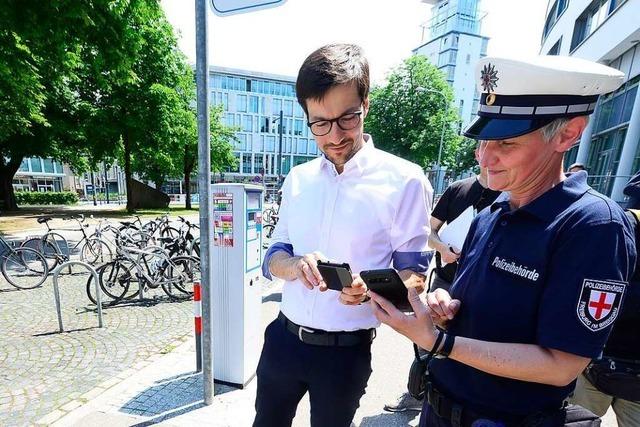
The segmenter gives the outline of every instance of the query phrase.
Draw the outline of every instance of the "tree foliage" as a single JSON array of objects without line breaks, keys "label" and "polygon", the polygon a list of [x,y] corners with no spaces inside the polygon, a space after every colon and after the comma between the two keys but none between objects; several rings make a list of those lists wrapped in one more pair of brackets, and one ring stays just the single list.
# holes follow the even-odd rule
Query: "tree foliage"
[{"label": "tree foliage", "polygon": [[[0,0],[0,198],[8,210],[17,208],[11,182],[23,158],[33,156],[50,157],[70,163],[78,172],[104,161],[118,160],[124,167],[128,191],[134,171],[157,183],[184,170],[184,166],[175,159],[186,161],[185,151],[197,140],[193,106],[195,96],[193,71],[177,48],[176,38],[157,0],[51,0],[44,2],[36,0]],[[224,167],[229,161],[230,146],[224,146],[225,136],[211,141],[221,155],[216,157]]]},{"label": "tree foliage", "polygon": [[364,126],[372,136],[377,147],[414,162],[424,167],[429,167],[437,162],[441,136],[443,136],[441,163],[451,167],[460,159],[456,157],[463,140],[458,134],[458,122],[457,109],[452,106],[453,93],[442,72],[428,62],[427,58],[421,55],[413,55],[396,68],[390,72],[384,85],[372,88],[370,99],[370,110]]}]

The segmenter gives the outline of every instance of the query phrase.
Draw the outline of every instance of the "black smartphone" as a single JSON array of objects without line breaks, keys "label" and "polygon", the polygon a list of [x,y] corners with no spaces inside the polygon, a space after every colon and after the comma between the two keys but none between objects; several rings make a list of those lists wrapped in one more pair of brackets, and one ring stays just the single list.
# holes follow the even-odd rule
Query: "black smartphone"
[{"label": "black smartphone", "polygon": [[413,311],[408,300],[408,291],[402,280],[395,269],[386,269],[366,270],[360,272],[360,276],[363,280],[369,289],[388,300],[401,311]]},{"label": "black smartphone", "polygon": [[335,290],[341,292],[343,287],[348,287],[352,284],[353,279],[350,267],[348,263],[335,263],[319,261],[318,260],[317,265],[319,271],[322,276],[325,283],[329,289]]}]

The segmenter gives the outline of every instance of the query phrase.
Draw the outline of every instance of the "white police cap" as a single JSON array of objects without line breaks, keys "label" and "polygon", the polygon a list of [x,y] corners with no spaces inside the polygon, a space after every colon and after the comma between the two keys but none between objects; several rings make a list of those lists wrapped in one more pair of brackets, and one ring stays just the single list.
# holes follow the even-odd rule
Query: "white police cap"
[{"label": "white police cap", "polygon": [[615,90],[623,83],[624,73],[601,64],[573,57],[553,56],[539,56],[527,59],[489,57],[481,58],[476,67],[476,80],[482,93],[476,119],[464,132],[465,136],[476,139],[501,139],[512,138],[532,132],[561,117],[573,117],[590,114],[594,111],[599,95],[608,93]]}]

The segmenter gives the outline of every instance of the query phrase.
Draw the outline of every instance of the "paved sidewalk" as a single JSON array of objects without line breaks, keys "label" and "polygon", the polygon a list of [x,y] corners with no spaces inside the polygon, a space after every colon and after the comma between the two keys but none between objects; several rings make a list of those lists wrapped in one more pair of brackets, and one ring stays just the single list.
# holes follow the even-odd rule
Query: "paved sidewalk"
[{"label": "paved sidewalk", "polygon": [[[182,426],[203,425],[220,427],[225,426],[250,426],[253,420],[256,383],[255,379],[243,390],[217,385],[213,406],[203,406],[203,388],[201,375],[195,372],[195,343],[190,339],[170,353],[154,361],[120,383],[105,391],[94,399],[60,419],[54,426],[103,426],[114,427],[158,423],[169,426]],[[373,372],[366,394],[356,415],[355,424],[362,426],[417,426],[419,415],[415,412],[404,414],[390,414],[382,410],[384,404],[399,395],[406,388],[406,373],[412,357],[412,348],[407,340],[386,327],[382,327],[374,343],[373,352]],[[264,326],[276,316],[279,304],[280,288],[276,286],[263,296],[263,322]],[[293,425],[298,427],[309,426],[309,405],[306,396],[301,403]]]},{"label": "paved sidewalk", "polygon": [[[243,390],[216,385],[214,401],[210,407],[203,404],[203,387],[201,374],[195,372],[195,348],[193,339],[189,339],[165,356],[149,362],[130,376],[131,371],[123,373],[124,380],[110,389],[96,389],[97,396],[86,404],[70,412],[52,426],[98,426],[113,427],[158,424],[166,426],[189,426],[198,425],[219,427],[234,426],[251,426],[255,412],[253,406],[255,398],[256,384],[255,379]],[[405,390],[407,369],[412,358],[412,349],[408,341],[387,327],[381,326],[372,350],[373,374],[354,421],[357,426],[370,427],[417,426],[419,418],[416,412],[391,414],[382,410],[384,404],[392,400]],[[280,286],[274,286],[263,295],[263,324],[265,325],[276,316],[279,304]],[[309,426],[309,404],[306,395],[299,407],[293,426],[298,427]],[[607,413],[602,427],[617,427],[612,413]]]}]

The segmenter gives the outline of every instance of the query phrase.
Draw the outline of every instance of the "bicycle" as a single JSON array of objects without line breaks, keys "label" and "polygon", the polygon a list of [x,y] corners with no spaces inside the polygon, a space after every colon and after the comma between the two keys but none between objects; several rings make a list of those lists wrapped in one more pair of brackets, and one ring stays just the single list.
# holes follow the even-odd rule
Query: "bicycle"
[{"label": "bicycle", "polygon": [[[121,300],[134,298],[139,295],[140,289],[156,289],[161,287],[170,299],[175,300],[191,299],[193,292],[193,282],[200,280],[200,264],[198,258],[187,256],[180,256],[170,257],[160,246],[153,246],[143,249],[132,247],[121,247],[117,249],[118,257],[114,260],[99,267],[99,284],[105,294],[113,300],[110,304],[116,304]],[[94,288],[91,277],[87,282],[87,294],[92,303],[97,304],[93,292]],[[134,292],[128,293],[132,282],[137,282],[138,286]]]},{"label": "bicycle", "polygon": [[2,262],[0,269],[7,282],[16,288],[21,289],[32,289],[41,285],[47,277],[49,272],[48,266],[46,260],[42,254],[30,248],[21,247],[15,248],[0,236],[0,246],[5,247],[1,254]]},{"label": "bicycle", "polygon": [[63,218],[63,220],[74,220],[79,224],[79,229],[64,229],[68,231],[81,231],[83,236],[70,250],[67,239],[59,233],[50,227],[49,222],[54,218],[50,217],[42,217],[38,218],[37,222],[43,224],[47,227],[47,232],[43,236],[30,238],[24,241],[21,246],[33,249],[41,253],[47,260],[49,271],[53,271],[55,267],[69,260],[71,252],[76,250],[81,244],[80,255],[80,259],[92,265],[105,262],[112,259],[112,252],[108,244],[99,237],[88,236],[85,230],[89,225],[84,223],[85,217],[82,215]]}]

